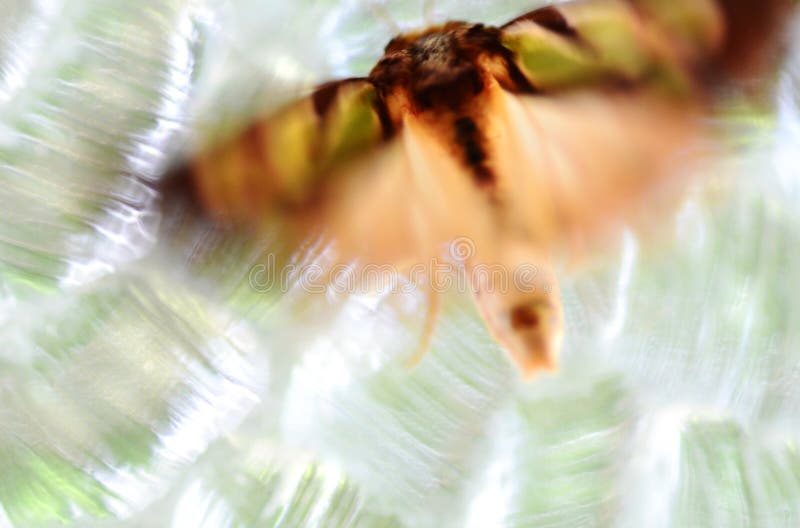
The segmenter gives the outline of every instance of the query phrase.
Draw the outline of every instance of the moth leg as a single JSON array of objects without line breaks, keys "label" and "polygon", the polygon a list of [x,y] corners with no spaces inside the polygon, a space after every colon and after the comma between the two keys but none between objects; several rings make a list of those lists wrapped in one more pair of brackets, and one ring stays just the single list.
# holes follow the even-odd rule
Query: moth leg
[{"label": "moth leg", "polygon": [[417,366],[429,351],[433,335],[441,310],[441,293],[437,291],[431,284],[428,284],[425,291],[427,306],[425,318],[417,347],[414,353],[405,364],[409,369]]},{"label": "moth leg", "polygon": [[423,19],[426,25],[434,25],[434,0],[423,0],[423,9],[422,7],[423,15]]},{"label": "moth leg", "polygon": [[503,249],[493,256],[492,264],[475,264],[469,269],[471,285],[477,307],[492,335],[517,365],[524,378],[528,379],[543,370],[551,371],[556,369],[563,333],[563,311],[558,283],[550,260],[539,252],[534,251],[524,243]]},{"label": "moth leg", "polygon": [[390,33],[396,35],[402,32],[400,27],[388,11],[385,6],[373,0],[360,0],[360,7],[368,11],[388,29]]}]

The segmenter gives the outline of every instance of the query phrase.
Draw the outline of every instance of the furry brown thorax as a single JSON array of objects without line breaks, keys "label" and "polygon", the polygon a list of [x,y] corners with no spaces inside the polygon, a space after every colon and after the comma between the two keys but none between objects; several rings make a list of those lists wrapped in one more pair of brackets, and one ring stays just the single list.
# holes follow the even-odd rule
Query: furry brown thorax
[{"label": "furry brown thorax", "polygon": [[[435,108],[445,108],[455,111],[462,109],[478,94],[484,89],[487,78],[498,70],[499,77],[510,77],[509,70],[513,67],[508,50],[501,44],[499,28],[461,22],[449,22],[420,32],[398,36],[389,42],[382,58],[371,71],[368,78],[381,96],[386,99],[391,111],[395,105],[404,106],[406,110],[419,112]],[[529,87],[520,73],[516,86],[508,86],[516,91],[527,91]]]}]

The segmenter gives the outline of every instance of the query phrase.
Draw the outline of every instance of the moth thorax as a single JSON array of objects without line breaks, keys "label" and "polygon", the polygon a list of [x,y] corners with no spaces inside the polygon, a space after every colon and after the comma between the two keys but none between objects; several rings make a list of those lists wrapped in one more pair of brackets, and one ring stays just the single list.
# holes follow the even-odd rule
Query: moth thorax
[{"label": "moth thorax", "polygon": [[453,33],[449,32],[438,32],[425,35],[414,41],[409,48],[409,53],[418,64],[423,64],[432,67],[444,67],[457,61],[459,57],[458,49],[455,37]]},{"label": "moth thorax", "polygon": [[370,75],[371,81],[386,93],[402,91],[415,108],[421,111],[442,109],[458,110],[466,105],[483,90],[487,74],[478,60],[479,50],[469,41],[468,26],[461,23],[451,23],[445,26],[420,34],[397,37],[387,48],[386,54]]}]

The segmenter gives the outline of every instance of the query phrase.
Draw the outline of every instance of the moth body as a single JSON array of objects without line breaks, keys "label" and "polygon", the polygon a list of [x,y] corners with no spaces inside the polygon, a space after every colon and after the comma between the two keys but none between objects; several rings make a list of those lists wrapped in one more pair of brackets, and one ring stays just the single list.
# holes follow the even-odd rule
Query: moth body
[{"label": "moth body", "polygon": [[464,264],[470,274],[487,264],[502,266],[509,274],[525,263],[537,266],[550,287],[533,290],[500,290],[490,281],[471,280],[475,300],[488,327],[526,376],[556,365],[564,323],[554,270],[559,255],[590,240],[601,246],[604,235],[619,229],[652,190],[673,177],[692,145],[711,137],[704,123],[717,87],[763,68],[791,0],[576,0],[529,12],[500,27],[454,21],[392,39],[367,77],[334,81],[318,87],[312,95],[254,123],[230,141],[203,149],[183,170],[200,205],[217,222],[258,227],[272,214],[287,217],[302,235],[321,226],[336,240],[343,259],[394,264],[424,263],[439,255],[450,240],[467,237],[476,248]]}]

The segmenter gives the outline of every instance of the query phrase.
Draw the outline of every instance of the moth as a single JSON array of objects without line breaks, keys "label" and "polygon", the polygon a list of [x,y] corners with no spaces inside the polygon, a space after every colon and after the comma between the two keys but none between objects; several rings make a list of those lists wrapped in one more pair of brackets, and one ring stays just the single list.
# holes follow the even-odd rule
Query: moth
[{"label": "moth", "polygon": [[[486,263],[511,271],[524,264],[536,266],[538,288],[502,287],[493,277],[470,281],[473,297],[489,329],[526,377],[557,365],[564,321],[555,270],[565,256],[602,243],[666,180],[677,178],[674,169],[693,143],[709,135],[704,123],[719,91],[762,72],[775,53],[779,25],[792,5],[790,0],[578,0],[535,9],[499,27],[455,21],[394,37],[367,76],[337,80],[319,86],[309,96],[256,120],[228,141],[203,148],[178,170],[183,185],[208,216],[223,224],[256,229],[276,213],[290,219],[301,233],[324,227],[347,258],[403,266],[439,255],[453,240],[468,240],[472,245],[462,264],[472,276]],[[423,349],[438,311],[437,294],[431,293]]]}]

